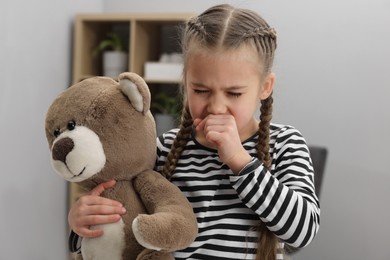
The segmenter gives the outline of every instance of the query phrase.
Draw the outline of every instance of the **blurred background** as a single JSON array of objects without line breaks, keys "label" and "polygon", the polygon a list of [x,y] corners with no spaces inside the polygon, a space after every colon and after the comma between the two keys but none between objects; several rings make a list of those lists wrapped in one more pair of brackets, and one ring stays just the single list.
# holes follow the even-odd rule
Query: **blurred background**
[{"label": "blurred background", "polygon": [[305,260],[364,259],[389,260],[390,256],[388,248],[390,229],[390,205],[388,201],[390,194],[390,173],[387,165],[390,143],[390,0],[342,0],[312,1],[308,0],[286,1],[277,0],[217,1],[203,0],[186,2],[177,0],[156,1],[108,0],[58,1],[42,0],[33,1],[1,0],[0,5],[0,134],[0,163],[2,179],[0,183],[0,259],[15,260],[68,259],[67,242],[67,196],[66,182],[52,170],[49,160],[50,156],[44,131],[44,118],[49,105],[57,95],[71,84],[71,72],[73,29],[73,18],[77,13],[115,12],[139,12],[143,13],[184,12],[199,13],[213,4],[224,3],[252,9],[260,14],[278,31],[279,43],[274,69],[277,75],[274,122],[293,125],[301,131],[309,144],[327,146],[329,153],[321,193],[321,227],[318,235],[309,246],[295,254],[292,258]]}]

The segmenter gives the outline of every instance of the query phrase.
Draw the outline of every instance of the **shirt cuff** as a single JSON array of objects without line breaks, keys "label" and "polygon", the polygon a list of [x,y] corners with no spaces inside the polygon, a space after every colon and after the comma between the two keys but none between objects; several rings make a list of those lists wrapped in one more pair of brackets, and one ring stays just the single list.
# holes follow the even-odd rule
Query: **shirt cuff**
[{"label": "shirt cuff", "polygon": [[238,176],[246,175],[256,170],[261,164],[261,163],[257,158],[253,157],[252,157],[250,162],[238,173]]}]

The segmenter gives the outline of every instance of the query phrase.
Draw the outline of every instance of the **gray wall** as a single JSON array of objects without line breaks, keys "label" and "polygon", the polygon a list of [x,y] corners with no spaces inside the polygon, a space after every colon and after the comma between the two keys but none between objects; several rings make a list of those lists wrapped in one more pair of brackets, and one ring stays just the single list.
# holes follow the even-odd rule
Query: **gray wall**
[{"label": "gray wall", "polygon": [[0,7],[0,163],[1,170],[0,193],[0,259],[15,260],[57,260],[68,259],[66,219],[67,212],[66,205],[67,198],[65,181],[52,170],[49,161],[49,153],[44,132],[44,116],[49,105],[56,95],[67,87],[70,81],[71,41],[71,32],[73,16],[76,12],[102,11],[104,2],[93,0],[74,1],[58,0],[23,1],[15,0],[0,0]]},{"label": "gray wall", "polygon": [[[275,94],[275,122],[292,124],[301,130],[309,143],[328,146],[330,153],[321,199],[322,209],[321,229],[316,239],[293,259],[321,260],[348,259],[390,259],[388,243],[390,208],[388,201],[390,190],[386,184],[390,182],[389,171],[385,164],[388,155],[390,120],[390,75],[388,62],[390,58],[390,4],[389,0],[267,1],[253,1],[226,1],[235,5],[251,8],[262,14],[279,32],[279,48],[275,68],[278,78]],[[73,1],[57,0],[23,1],[1,0],[0,5],[0,73],[2,79],[0,85],[0,156],[2,180],[0,184],[0,259],[23,260],[66,259],[66,195],[65,182],[53,172],[49,164],[49,154],[43,130],[45,111],[55,96],[70,84],[71,40],[71,22],[74,14],[80,12],[162,12],[166,11],[199,12],[211,5],[222,1],[169,1],[93,0]]]},{"label": "gray wall", "polygon": [[[255,1],[225,1],[235,5],[254,9],[263,15],[279,32],[279,47],[275,70],[278,77],[275,92],[275,122],[286,123],[296,126],[304,135],[309,143],[328,146],[330,152],[321,196],[322,214],[320,233],[312,243],[293,259],[321,260],[348,259],[390,259],[390,252],[388,248],[390,229],[390,207],[389,170],[386,164],[389,156],[390,138],[390,72],[390,0],[338,0],[316,1],[307,0],[287,1],[276,0],[270,1]],[[213,4],[223,2],[206,0],[198,1],[167,0],[163,1],[105,0],[105,11],[159,12],[164,11],[199,12]]]}]

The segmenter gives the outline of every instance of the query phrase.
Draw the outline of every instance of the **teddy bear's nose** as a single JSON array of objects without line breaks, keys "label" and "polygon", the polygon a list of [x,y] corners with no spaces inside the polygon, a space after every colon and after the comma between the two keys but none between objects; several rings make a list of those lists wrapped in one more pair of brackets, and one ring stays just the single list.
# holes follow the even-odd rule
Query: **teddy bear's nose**
[{"label": "teddy bear's nose", "polygon": [[72,151],[74,147],[74,143],[72,139],[68,137],[66,137],[57,141],[54,145],[52,149],[52,158],[55,160],[59,160],[65,163],[66,159],[66,156]]}]

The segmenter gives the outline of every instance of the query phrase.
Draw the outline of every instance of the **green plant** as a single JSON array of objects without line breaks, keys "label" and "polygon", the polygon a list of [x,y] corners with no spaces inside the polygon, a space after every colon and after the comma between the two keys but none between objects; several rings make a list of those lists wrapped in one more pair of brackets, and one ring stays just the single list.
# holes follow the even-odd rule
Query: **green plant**
[{"label": "green plant", "polygon": [[151,107],[155,109],[159,112],[163,114],[168,114],[177,117],[179,116],[179,108],[180,110],[179,102],[180,104],[178,97],[174,96],[171,96],[166,93],[161,91],[155,96],[153,101],[151,105],[153,106]]},{"label": "green plant", "polygon": [[96,47],[93,52],[94,57],[95,56],[99,53],[105,50],[124,51],[126,51],[125,44],[123,40],[117,33],[111,32],[107,34],[106,38],[103,39]]}]

